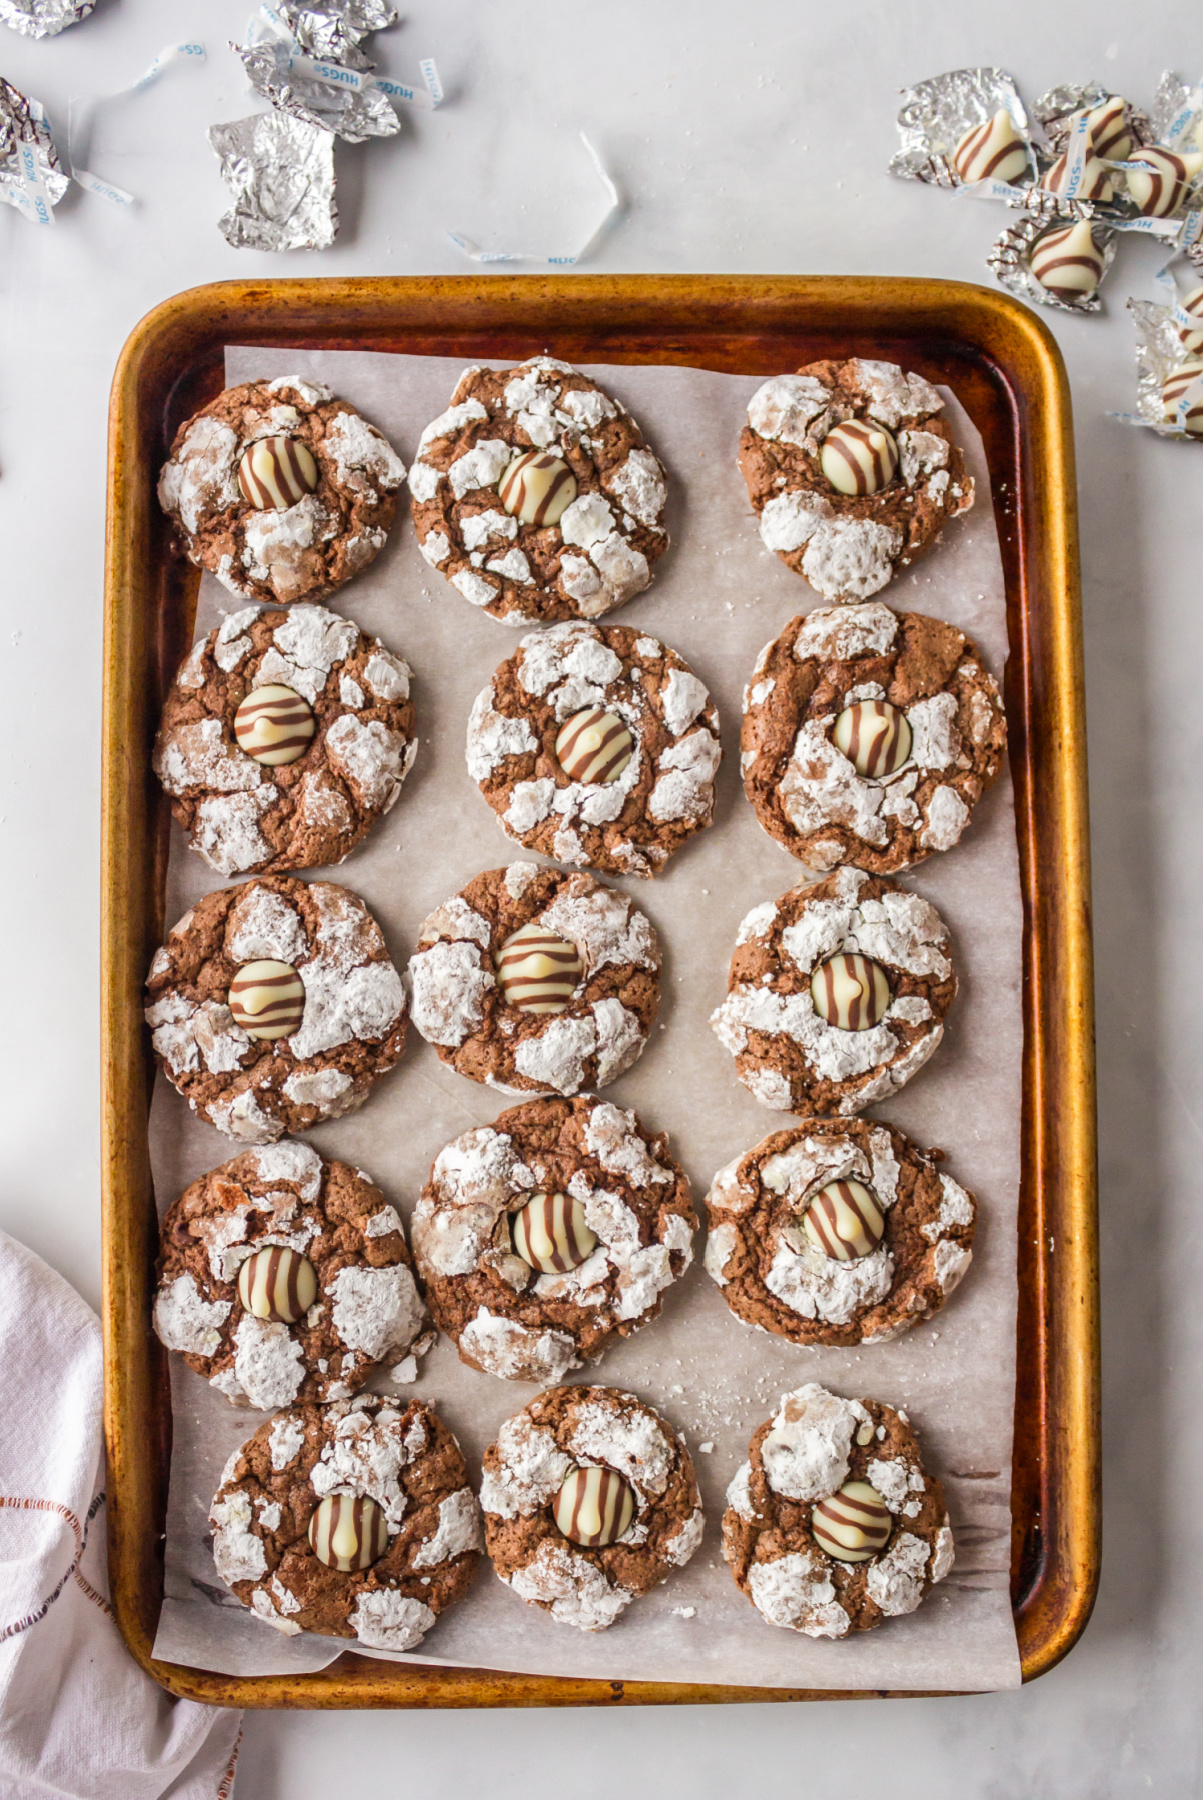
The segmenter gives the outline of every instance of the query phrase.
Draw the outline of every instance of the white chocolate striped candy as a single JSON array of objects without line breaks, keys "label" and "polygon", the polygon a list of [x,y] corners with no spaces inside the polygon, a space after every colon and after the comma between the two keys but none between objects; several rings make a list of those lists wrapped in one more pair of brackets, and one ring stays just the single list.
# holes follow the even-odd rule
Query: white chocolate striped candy
[{"label": "white chocolate striped candy", "polygon": [[814,1248],[833,1260],[850,1261],[870,1255],[882,1240],[885,1230],[885,1219],[875,1193],[866,1185],[852,1177],[829,1182],[812,1199],[803,1218],[803,1231]]},{"label": "white chocolate striped candy", "polygon": [[288,436],[274,436],[259,440],[248,447],[241,458],[238,475],[239,487],[245,499],[257,509],[288,509],[318,486],[318,469],[312,453],[303,442]]},{"label": "white chocolate striped candy", "polygon": [[634,1496],[628,1484],[612,1470],[598,1467],[571,1469],[553,1500],[553,1517],[560,1532],[572,1542],[589,1547],[605,1547],[617,1541],[630,1526],[635,1512]]},{"label": "white chocolate striped candy", "polygon": [[824,440],[820,455],[820,465],[824,475],[839,493],[849,496],[861,496],[876,493],[894,478],[898,465],[898,452],[894,439],[883,426],[852,420],[834,427]]},{"label": "white chocolate striped candy", "polygon": [[520,454],[510,463],[501,479],[499,494],[506,511],[524,523],[545,526],[554,526],[577,495],[577,482],[569,466],[561,459],[545,451],[529,450]]},{"label": "white chocolate striped candy", "polygon": [[952,166],[967,184],[990,178],[1010,182],[1016,181],[1028,166],[1029,158],[1028,148],[1017,132],[1009,112],[1005,108],[999,110],[991,119],[966,131],[958,142],[952,156]]},{"label": "white chocolate striped candy", "polygon": [[629,764],[633,750],[633,737],[625,723],[615,715],[595,706],[577,713],[567,720],[557,735],[555,749],[557,759],[570,780],[593,784],[607,784],[617,779]]},{"label": "white chocolate striped candy", "polygon": [[891,1532],[890,1514],[878,1492],[867,1482],[853,1480],[845,1483],[838,1492],[814,1506],[811,1517],[811,1529],[817,1544],[830,1556],[844,1562],[868,1561],[885,1547]]},{"label": "white chocolate striped candy", "polygon": [[880,1021],[890,1003],[891,994],[888,976],[880,964],[860,954],[842,952],[822,963],[811,978],[811,993],[816,1012],[830,1025],[852,1031],[869,1029]]},{"label": "white chocolate striped candy", "polygon": [[302,756],[317,731],[315,717],[306,700],[289,687],[281,684],[270,684],[250,691],[238,706],[234,722],[234,736],[240,748],[260,764],[275,767],[292,763]]},{"label": "white chocolate striped candy", "polygon": [[309,1543],[318,1559],[328,1567],[345,1573],[367,1569],[382,1556],[389,1542],[384,1512],[372,1498],[337,1493],[323,1497],[311,1517],[308,1530]]},{"label": "white chocolate striped candy", "polygon": [[1092,146],[1096,156],[1105,160],[1119,161],[1126,160],[1132,151],[1134,141],[1126,115],[1126,103],[1121,97],[1114,96],[1088,113],[1088,125]]},{"label": "white chocolate striped candy", "polygon": [[1184,200],[1187,188],[1203,167],[1203,153],[1185,153],[1173,152],[1159,146],[1146,146],[1135,151],[1130,161],[1138,167],[1131,167],[1124,172],[1128,195],[1141,214],[1153,217],[1164,217],[1177,211]]},{"label": "white chocolate striped candy", "polygon": [[583,1202],[562,1193],[536,1193],[513,1219],[512,1236],[514,1251],[535,1271],[551,1274],[565,1273],[585,1263],[599,1240],[587,1223]]},{"label": "white chocolate striped candy", "polygon": [[305,991],[300,977],[292,966],[280,961],[265,959],[244,964],[239,968],[228,993],[228,1004],[235,1021],[251,1038],[262,1041],[274,1041],[288,1036],[300,1026],[304,1014]]},{"label": "white chocolate striped candy", "polygon": [[545,929],[537,920],[510,935],[502,945],[496,961],[497,977],[504,1001],[517,1009],[538,1014],[559,1014],[567,1008],[583,970],[583,961],[577,947]]},{"label": "white chocolate striped candy", "polygon": [[239,1300],[244,1310],[259,1318],[290,1324],[297,1322],[315,1302],[318,1289],[316,1272],[308,1258],[291,1248],[282,1246],[267,1246],[253,1254],[241,1264],[237,1288]]},{"label": "white chocolate striped candy", "polygon": [[[1114,196],[1114,189],[1108,171],[1094,154],[1088,150],[1083,165],[1080,184],[1072,197],[1079,200],[1111,201]],[[1056,194],[1067,194],[1069,185],[1071,152],[1067,150],[1056,161],[1038,184],[1046,191]]]},{"label": "white chocolate striped candy", "polygon": [[1184,395],[1198,383],[1203,384],[1203,358],[1193,358],[1180,365],[1165,378],[1162,387],[1162,416],[1165,422],[1177,425],[1192,435],[1203,435],[1203,388],[1193,399],[1183,417],[1179,415],[1179,405]]},{"label": "white chocolate striped candy", "polygon": [[912,730],[905,714],[888,701],[857,701],[838,715],[832,733],[832,742],[863,777],[883,779],[897,772],[910,758],[912,747]]},{"label": "white chocolate striped candy", "polygon": [[1103,255],[1095,242],[1089,221],[1081,220],[1071,225],[1058,227],[1042,234],[1036,242],[1030,257],[1030,271],[1039,284],[1056,297],[1068,302],[1080,300],[1096,293],[1103,270]]},{"label": "white chocolate striped candy", "polygon": [[1177,326],[1178,333],[1186,350],[1192,352],[1203,350],[1203,283],[1185,294],[1178,303],[1181,310],[1187,314],[1190,319],[1199,321],[1197,326]]}]

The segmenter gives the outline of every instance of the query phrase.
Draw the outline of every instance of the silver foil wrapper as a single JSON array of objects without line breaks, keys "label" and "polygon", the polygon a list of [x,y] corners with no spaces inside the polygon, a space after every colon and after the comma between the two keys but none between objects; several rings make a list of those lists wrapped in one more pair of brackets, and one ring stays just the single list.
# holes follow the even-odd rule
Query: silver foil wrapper
[{"label": "silver foil wrapper", "polygon": [[1028,118],[1013,79],[1006,71],[991,66],[950,71],[903,90],[903,103],[896,120],[902,145],[889,164],[891,174],[946,187],[965,186],[952,167],[950,157],[961,137],[972,127],[986,122],[1001,110],[1008,110],[1021,136],[1029,134]]},{"label": "silver foil wrapper", "polygon": [[359,48],[363,38],[373,32],[396,24],[397,10],[385,0],[325,0],[324,4],[312,5],[298,4],[291,0],[282,0],[273,9],[300,48],[315,59],[336,62],[353,69],[368,69],[374,66]]},{"label": "silver foil wrapper", "polygon": [[276,110],[209,128],[208,139],[219,160],[222,176],[234,197],[234,208],[220,219],[219,227],[230,245],[268,251],[326,248],[333,242],[338,226],[333,155],[334,137],[329,131]]},{"label": "silver foil wrapper", "polygon": [[4,24],[26,36],[40,38],[55,35],[85,18],[93,11],[97,0],[0,0],[0,24]]},{"label": "silver foil wrapper", "polygon": [[[1078,207],[1074,212],[1050,209],[1043,214],[1027,214],[1005,230],[995,243],[986,259],[1001,285],[1030,303],[1072,313],[1097,313],[1102,309],[1099,294],[1115,256],[1116,238],[1114,231],[1096,220],[1093,227],[1095,240],[1102,254],[1103,267],[1095,294],[1068,302],[1050,292],[1035,279],[1030,269],[1030,256],[1039,238],[1054,225],[1079,217],[1091,217],[1090,203],[1062,202],[1062,206]],[[1057,196],[1040,196],[1051,202],[1056,202]]]},{"label": "silver foil wrapper", "polygon": [[[378,88],[346,89],[290,67],[291,57],[288,45],[277,41],[265,40],[243,46],[232,46],[243,63],[252,87],[281,112],[354,143],[393,135],[400,130],[399,117],[385,94]],[[367,58],[360,58],[361,67],[367,63]]]},{"label": "silver foil wrapper", "polygon": [[62,168],[40,106],[29,100],[4,79],[0,77],[0,199],[40,222],[40,208],[48,202],[47,211],[61,200],[69,185],[69,178]]},{"label": "silver foil wrapper", "polygon": [[1130,298],[1127,305],[1133,316],[1136,337],[1137,415],[1114,415],[1128,423],[1144,425],[1159,435],[1185,442],[1203,445],[1203,436],[1187,432],[1162,420],[1162,386],[1167,376],[1189,358],[1173,321],[1173,308]]}]

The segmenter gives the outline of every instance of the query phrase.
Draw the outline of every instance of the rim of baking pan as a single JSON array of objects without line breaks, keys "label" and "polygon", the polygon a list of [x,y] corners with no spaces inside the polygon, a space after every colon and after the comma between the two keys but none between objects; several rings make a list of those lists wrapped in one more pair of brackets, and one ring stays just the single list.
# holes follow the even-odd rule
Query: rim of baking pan
[{"label": "rim of baking pan", "polygon": [[164,1353],[149,1329],[149,1294],[158,1234],[145,1131],[153,1073],[138,1002],[148,953],[161,936],[167,812],[149,777],[149,752],[160,689],[178,659],[187,606],[161,603],[198,577],[171,570],[153,484],[166,432],[220,385],[227,342],[509,357],[554,347],[569,360],[678,363],[768,373],[839,348],[893,355],[953,384],[977,423],[990,425],[995,508],[1007,573],[1009,651],[1006,681],[1024,909],[1024,1089],[1015,1447],[1012,1482],[1012,1599],[1024,1680],[1042,1675],[1071,1649],[1087,1623],[1097,1589],[1101,1533],[1095,1095],[1089,853],[1079,567],[1071,406],[1064,363],[1046,324],[1012,296],[964,283],[884,277],[572,276],[235,280],[192,289],[162,302],[133,329],[116,367],[110,413],[104,673],[102,869],[102,1122],[103,1266],[110,1583],[116,1621],[139,1664],[173,1693],[224,1706],[485,1706],[727,1702],[917,1696],[917,1690],[821,1690],[585,1680],[381,1662],[346,1652],[326,1670],[306,1675],[231,1677],[155,1661],[151,1651],[163,1586],[163,1532],[171,1426]]}]

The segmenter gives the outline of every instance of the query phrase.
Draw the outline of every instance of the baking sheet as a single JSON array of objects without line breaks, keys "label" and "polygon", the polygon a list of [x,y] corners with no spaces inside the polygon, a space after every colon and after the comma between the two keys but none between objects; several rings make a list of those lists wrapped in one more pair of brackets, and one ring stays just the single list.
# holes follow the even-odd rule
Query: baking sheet
[{"label": "baking sheet", "polygon": [[[859,1350],[803,1349],[742,1325],[701,1268],[701,1231],[691,1272],[668,1293],[661,1318],[571,1378],[626,1387],[657,1407],[684,1432],[695,1460],[708,1524],[695,1559],[601,1635],[580,1634],[519,1601],[483,1563],[469,1597],[441,1619],[412,1660],[571,1676],[788,1686],[990,1690],[1019,1685],[1020,1666],[1008,1593],[1021,1079],[1021,906],[1010,775],[1004,772],[959,848],[922,865],[908,881],[938,907],[955,935],[962,985],[939,1053],[899,1097],[869,1112],[948,1152],[950,1172],[979,1195],[975,1264],[943,1314],[894,1342]],[[742,1087],[706,1021],[722,997],[737,924],[749,907],[790,887],[798,865],[758,827],[738,779],[740,696],[759,649],[818,597],[761,544],[733,455],[748,399],[760,380],[682,368],[596,365],[585,369],[629,406],[670,471],[670,548],[649,591],[605,620],[645,628],[679,650],[719,702],[725,751],[715,825],[680,852],[654,882],[622,881],[655,923],[666,952],[661,1022],[643,1058],[605,1094],[670,1136],[700,1205],[715,1169],[790,1120],[761,1107]],[[958,1549],[955,1569],[916,1614],[836,1643],[768,1626],[734,1585],[718,1549],[725,1488],[782,1393],[809,1380],[906,1409],[919,1427],[929,1463],[944,1480]],[[331,876],[364,896],[403,969],[422,918],[477,873],[525,854],[507,840],[464,768],[463,739],[472,700],[520,634],[469,607],[420,557],[404,505],[381,557],[331,602],[413,664],[421,751],[397,807]],[[235,1408],[172,1357],[174,1428],[163,1606],[155,1657],[239,1676],[321,1669],[346,1646],[313,1635],[284,1639],[256,1620],[217,1582],[208,1545],[207,1507],[227,1457],[266,1416]],[[505,1110],[505,1098],[458,1077],[413,1031],[403,1060],[359,1112],[306,1134],[321,1151],[366,1168],[408,1219],[434,1157],[447,1140]],[[1007,648],[1003,578],[980,437],[950,395],[947,413],[978,483],[978,505],[927,561],[895,580],[882,596],[893,606],[943,617],[969,632],[1000,679]],[[324,381],[380,425],[410,463],[422,428],[447,405],[462,359],[229,348],[226,382],[296,373]],[[469,1371],[441,1338],[411,1388],[376,1387],[437,1402],[478,1477],[481,1451],[536,1389]],[[151,1114],[151,1152],[159,1207],[239,1148],[196,1119],[160,1075]],[[220,882],[173,827],[166,905],[169,923]],[[205,575],[196,619],[199,636],[240,604]]]}]

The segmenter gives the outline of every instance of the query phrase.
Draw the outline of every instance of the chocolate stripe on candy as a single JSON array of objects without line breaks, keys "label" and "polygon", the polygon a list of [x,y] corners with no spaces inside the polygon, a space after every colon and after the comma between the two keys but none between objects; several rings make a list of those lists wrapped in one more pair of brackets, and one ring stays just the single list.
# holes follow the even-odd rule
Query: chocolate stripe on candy
[{"label": "chocolate stripe on candy", "polygon": [[848,1178],[830,1182],[812,1199],[803,1220],[803,1229],[807,1238],[815,1248],[833,1260],[846,1261],[862,1258],[872,1253],[884,1237],[885,1219],[874,1191],[859,1180]]},{"label": "chocolate stripe on candy", "polygon": [[1130,160],[1139,166],[1124,171],[1128,195],[1141,214],[1154,217],[1163,217],[1177,211],[1184,199],[1188,185],[1203,168],[1203,153],[1181,154],[1156,146],[1138,148]]},{"label": "chocolate stripe on candy", "polygon": [[1028,149],[1016,131],[1009,112],[1004,108],[997,112],[989,121],[969,129],[958,142],[951,160],[954,169],[967,184],[990,178],[1011,182],[1016,181],[1028,166]]},{"label": "chocolate stripe on candy", "polygon": [[507,512],[524,523],[545,526],[555,525],[577,495],[577,483],[570,467],[559,458],[544,451],[529,450],[518,455],[507,468],[500,483],[499,496]]},{"label": "chocolate stripe on candy", "polygon": [[1089,221],[1082,220],[1070,226],[1059,227],[1041,235],[1031,252],[1030,265],[1033,276],[1044,288],[1058,298],[1070,302],[1084,298],[1097,290],[1103,269],[1103,256],[1094,240]]},{"label": "chocolate stripe on candy", "polygon": [[542,1273],[565,1273],[585,1262],[596,1246],[598,1239],[587,1223],[583,1203],[562,1193],[537,1193],[513,1219],[513,1249],[533,1269]]},{"label": "chocolate stripe on candy", "polygon": [[[1109,201],[1114,198],[1114,189],[1107,170],[1094,154],[1088,152],[1083,165],[1081,181],[1073,199]],[[1069,184],[1070,157],[1067,151],[1059,157],[1039,183],[1044,190],[1056,194],[1067,193]]]},{"label": "chocolate stripe on candy", "polygon": [[561,728],[556,738],[555,755],[570,780],[593,784],[604,784],[616,780],[630,763],[633,747],[632,733],[620,718],[599,708],[591,708],[573,715]]},{"label": "chocolate stripe on candy", "polygon": [[261,960],[242,965],[228,991],[228,1004],[235,1021],[255,1040],[272,1041],[287,1037],[300,1026],[304,1014],[305,991],[300,976],[289,964],[273,960]]},{"label": "chocolate stripe on candy", "polygon": [[811,1517],[811,1529],[817,1543],[829,1556],[845,1562],[864,1562],[879,1553],[888,1541],[891,1529],[890,1515],[881,1497],[870,1484],[859,1481],[849,1481],[835,1494],[814,1507]]},{"label": "chocolate stripe on candy", "polygon": [[814,973],[811,983],[811,993],[816,1012],[830,1025],[851,1031],[867,1030],[880,1021],[890,1003],[891,993],[888,976],[881,965],[860,954],[840,953],[822,964]]},{"label": "chocolate stripe on candy", "polygon": [[1203,381],[1203,359],[1191,359],[1172,371],[1164,380],[1161,392],[1163,421],[1178,425],[1193,435],[1203,434],[1203,393],[1194,398],[1180,419],[1178,409],[1182,397],[1197,383]]},{"label": "chocolate stripe on candy", "polygon": [[257,1317],[290,1324],[297,1322],[315,1302],[318,1289],[316,1272],[308,1259],[290,1247],[272,1246],[263,1248],[246,1259],[240,1267],[237,1290],[239,1301],[245,1310]]},{"label": "chocolate stripe on candy", "polygon": [[837,717],[832,733],[832,742],[863,777],[882,779],[896,773],[910,758],[912,746],[912,731],[905,714],[891,703],[880,701],[860,701],[843,710]]},{"label": "chocolate stripe on candy", "polygon": [[1192,320],[1198,320],[1198,327],[1178,325],[1178,333],[1186,350],[1193,351],[1203,350],[1203,283],[1183,296],[1179,303],[1180,309]]},{"label": "chocolate stripe on candy", "polygon": [[1089,131],[1094,152],[1101,159],[1119,161],[1127,159],[1133,147],[1133,138],[1126,116],[1126,103],[1121,97],[1113,96],[1088,114]]},{"label": "chocolate stripe on candy", "polygon": [[882,426],[851,420],[834,427],[824,440],[820,455],[820,465],[824,475],[839,493],[852,497],[876,493],[894,477],[898,464],[898,453],[893,437]]},{"label": "chocolate stripe on candy", "polygon": [[583,971],[583,961],[576,946],[545,930],[539,922],[535,921],[519,929],[505,940],[496,959],[496,969],[503,1000],[520,1010],[542,1014],[562,1013],[568,1005]]},{"label": "chocolate stripe on candy", "polygon": [[344,1573],[366,1569],[379,1559],[387,1547],[388,1537],[385,1516],[380,1506],[372,1498],[340,1493],[323,1497],[311,1517],[308,1530],[309,1542],[316,1556],[326,1566]]},{"label": "chocolate stripe on candy", "polygon": [[589,1547],[604,1547],[617,1541],[630,1526],[635,1512],[634,1496],[628,1484],[612,1470],[597,1467],[572,1469],[556,1494],[552,1509],[555,1522],[562,1534],[572,1542]]},{"label": "chocolate stripe on candy", "polygon": [[245,499],[255,508],[284,510],[294,505],[318,486],[318,469],[313,456],[305,444],[289,436],[276,436],[259,440],[248,447],[241,458],[238,475],[239,487]]},{"label": "chocolate stripe on candy", "polygon": [[292,689],[280,684],[271,684],[253,690],[244,697],[235,714],[234,735],[240,748],[259,763],[268,766],[282,766],[296,761],[304,752],[315,735],[316,723],[313,712],[306,701]]}]

